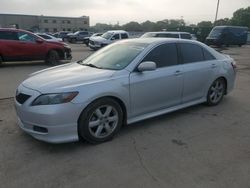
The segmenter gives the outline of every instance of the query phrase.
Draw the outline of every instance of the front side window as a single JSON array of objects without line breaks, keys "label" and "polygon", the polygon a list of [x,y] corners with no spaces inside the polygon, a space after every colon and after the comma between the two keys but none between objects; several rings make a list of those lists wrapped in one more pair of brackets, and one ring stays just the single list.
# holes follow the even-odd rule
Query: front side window
[{"label": "front side window", "polygon": [[120,38],[119,35],[120,34],[116,34],[114,35],[113,35],[112,39],[117,40]]},{"label": "front side window", "polygon": [[5,40],[18,40],[18,37],[16,32],[8,31],[0,31],[0,39]]},{"label": "front side window", "polygon": [[152,61],[156,63],[157,67],[157,68],[169,66],[176,65],[178,64],[178,60],[176,44],[172,43],[168,43],[170,44],[164,44],[157,47],[152,50],[143,60],[144,61]]},{"label": "front side window", "polygon": [[191,63],[195,62],[204,61],[203,52],[202,48],[199,46],[195,44],[187,43],[181,43],[183,44],[179,44],[182,55],[182,60],[184,64],[187,63]]},{"label": "front side window", "polygon": [[205,61],[206,59],[207,61],[216,59],[209,51],[204,48],[203,49],[204,57]]},{"label": "front side window", "polygon": [[18,32],[18,37],[19,41],[30,42],[35,42],[36,38],[33,36],[27,33],[23,32]]}]

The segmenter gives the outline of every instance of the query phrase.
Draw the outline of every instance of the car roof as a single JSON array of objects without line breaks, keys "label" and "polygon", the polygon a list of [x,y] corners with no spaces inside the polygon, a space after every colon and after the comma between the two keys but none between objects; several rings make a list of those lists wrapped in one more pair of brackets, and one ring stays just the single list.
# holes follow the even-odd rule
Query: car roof
[{"label": "car roof", "polygon": [[189,42],[194,43],[192,42],[197,43],[195,42],[199,43],[200,42],[185,39],[173,38],[163,38],[153,37],[151,38],[140,38],[128,39],[125,41],[129,41],[137,43],[153,44],[155,44],[167,42],[171,43],[172,42],[187,42],[191,43]]},{"label": "car roof", "polygon": [[106,32],[119,33],[129,33],[123,30],[110,30]]},{"label": "car roof", "polygon": [[0,31],[9,31],[20,32],[18,31],[25,32],[32,33],[32,32],[25,30],[21,29],[9,28],[0,28]]},{"label": "car roof", "polygon": [[156,33],[163,34],[191,34],[188,32],[184,32],[170,31],[159,31],[157,32],[148,32],[146,33],[151,33],[158,34]]}]

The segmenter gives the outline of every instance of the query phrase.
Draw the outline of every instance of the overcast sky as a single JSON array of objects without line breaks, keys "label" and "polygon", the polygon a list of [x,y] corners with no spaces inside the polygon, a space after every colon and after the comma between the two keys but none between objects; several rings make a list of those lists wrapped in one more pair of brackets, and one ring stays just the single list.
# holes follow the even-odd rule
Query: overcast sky
[{"label": "overcast sky", "polygon": [[[214,21],[217,0],[1,0],[0,5],[0,13],[27,14],[38,15],[61,16],[65,16],[78,17],[84,15],[90,16],[90,24],[93,25],[98,22],[114,24],[118,22],[122,24],[132,21],[142,22],[148,20],[153,21],[157,21],[165,19],[179,19],[182,17],[188,24],[195,23],[204,20]],[[218,18],[231,17],[234,11],[240,8],[245,8],[250,6],[250,0],[221,0]]]}]

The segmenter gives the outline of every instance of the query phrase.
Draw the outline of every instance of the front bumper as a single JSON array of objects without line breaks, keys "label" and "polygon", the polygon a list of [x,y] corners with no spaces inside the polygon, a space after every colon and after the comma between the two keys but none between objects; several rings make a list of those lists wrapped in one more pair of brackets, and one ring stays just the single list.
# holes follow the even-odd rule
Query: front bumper
[{"label": "front bumper", "polygon": [[72,55],[71,52],[72,54],[71,48],[65,48],[64,52],[64,56],[62,60],[71,60],[72,59]]},{"label": "front bumper", "polygon": [[39,140],[51,143],[61,143],[77,141],[79,140],[78,133],[78,119],[81,113],[85,106],[81,104],[65,103],[63,104],[51,105],[31,106],[32,101],[42,93],[38,92],[25,87],[22,85],[20,85],[17,91],[32,96],[27,100],[21,105],[15,98],[15,105],[18,118],[18,124],[21,129],[35,138]]}]

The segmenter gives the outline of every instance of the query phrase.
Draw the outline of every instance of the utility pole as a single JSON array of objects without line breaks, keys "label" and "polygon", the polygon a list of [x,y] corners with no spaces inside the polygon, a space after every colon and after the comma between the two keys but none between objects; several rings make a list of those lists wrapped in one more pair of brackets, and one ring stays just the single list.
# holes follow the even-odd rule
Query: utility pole
[{"label": "utility pole", "polygon": [[216,11],[215,20],[214,22],[217,21],[218,13],[219,8],[220,0],[218,0],[217,5]]}]

